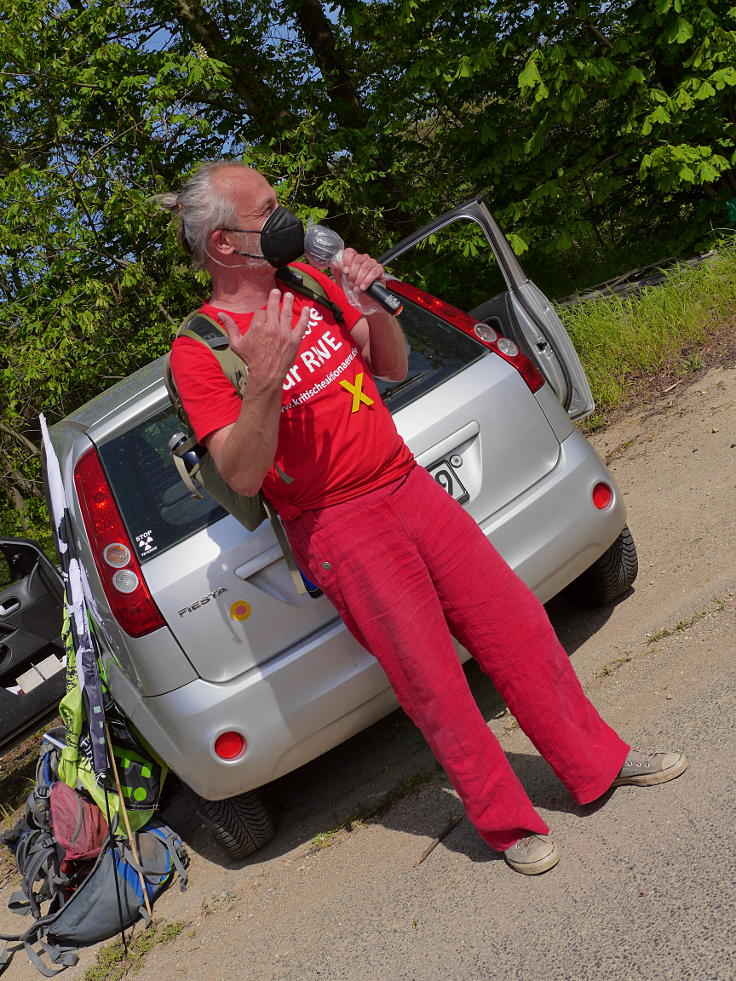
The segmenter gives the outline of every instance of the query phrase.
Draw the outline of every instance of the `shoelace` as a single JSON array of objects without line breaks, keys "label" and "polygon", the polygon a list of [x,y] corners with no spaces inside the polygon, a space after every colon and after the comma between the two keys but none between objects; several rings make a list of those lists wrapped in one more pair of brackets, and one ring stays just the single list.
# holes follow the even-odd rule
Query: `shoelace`
[{"label": "shoelace", "polygon": [[624,766],[633,767],[645,767],[649,768],[652,761],[656,755],[656,753],[645,753],[635,750],[631,750],[629,755],[626,760]]}]

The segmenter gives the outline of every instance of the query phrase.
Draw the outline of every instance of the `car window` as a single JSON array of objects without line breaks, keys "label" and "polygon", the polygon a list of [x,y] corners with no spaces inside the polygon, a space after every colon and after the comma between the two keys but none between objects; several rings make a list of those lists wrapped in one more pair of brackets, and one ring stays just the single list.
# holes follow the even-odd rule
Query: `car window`
[{"label": "car window", "polygon": [[108,478],[140,561],[145,561],[185,539],[224,515],[225,510],[204,492],[202,499],[193,498],[180,478],[167,445],[169,439],[182,425],[170,408],[99,447],[100,455]]},{"label": "car window", "polygon": [[0,590],[7,588],[14,584],[18,579],[11,574],[9,563],[4,555],[0,550]]},{"label": "car window", "polygon": [[388,274],[419,287],[465,311],[470,311],[508,288],[483,231],[476,221],[459,219],[424,239],[409,250],[387,264]]},{"label": "car window", "polygon": [[406,378],[398,383],[376,379],[377,388],[387,406],[394,412],[430,391],[486,353],[483,346],[425,309],[408,300],[404,300],[404,309],[399,319],[409,347],[409,368]]}]

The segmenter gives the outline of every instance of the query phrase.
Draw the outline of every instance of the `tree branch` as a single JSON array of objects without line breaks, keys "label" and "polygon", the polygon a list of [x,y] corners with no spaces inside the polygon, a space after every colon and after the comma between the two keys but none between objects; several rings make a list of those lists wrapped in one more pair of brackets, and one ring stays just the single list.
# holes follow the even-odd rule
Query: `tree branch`
[{"label": "tree branch", "polygon": [[36,457],[41,457],[41,449],[23,434],[9,426],[8,423],[0,422],[0,430],[20,443]]},{"label": "tree branch", "polygon": [[[244,103],[251,117],[265,133],[277,135],[280,127],[275,124],[291,117],[291,113],[282,107],[274,112],[273,95],[258,80],[258,72],[253,70],[253,63],[261,57],[261,52],[251,51],[252,58],[243,58],[243,50],[235,51],[230,41],[221,31],[217,23],[205,9],[199,0],[174,0],[174,15],[182,28],[194,41],[202,45],[209,56],[227,64],[230,70],[233,89]],[[243,63],[249,65],[248,71],[243,69]]]},{"label": "tree branch", "polygon": [[610,51],[613,46],[610,40],[602,34],[595,25],[590,17],[582,15],[572,0],[565,0],[567,6],[573,14],[585,27],[594,39]]},{"label": "tree branch", "polygon": [[340,46],[330,23],[326,16],[319,0],[298,0],[294,5],[294,16],[307,42],[314,53],[317,64],[327,84],[329,93],[357,110],[361,105],[359,95],[340,55]]}]

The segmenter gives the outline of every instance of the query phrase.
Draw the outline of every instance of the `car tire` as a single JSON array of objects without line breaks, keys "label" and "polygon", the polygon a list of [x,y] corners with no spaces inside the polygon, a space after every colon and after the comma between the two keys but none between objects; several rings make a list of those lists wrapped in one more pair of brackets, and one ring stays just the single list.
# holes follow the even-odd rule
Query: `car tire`
[{"label": "car tire", "polygon": [[575,598],[587,605],[594,606],[604,605],[611,602],[628,590],[638,575],[638,561],[636,547],[630,531],[626,525],[618,537],[602,556],[573,582],[571,589]]},{"label": "car tire", "polygon": [[209,801],[187,787],[186,791],[199,817],[221,850],[231,859],[242,859],[255,852],[273,838],[274,829],[271,817],[258,791],[250,791],[225,800]]}]

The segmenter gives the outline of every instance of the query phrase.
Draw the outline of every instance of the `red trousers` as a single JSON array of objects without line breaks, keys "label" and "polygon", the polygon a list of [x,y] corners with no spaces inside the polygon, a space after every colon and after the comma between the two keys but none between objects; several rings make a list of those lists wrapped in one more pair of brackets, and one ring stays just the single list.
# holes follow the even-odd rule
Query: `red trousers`
[{"label": "red trousers", "polygon": [[400,480],[343,504],[307,512],[283,523],[300,567],[324,590],[357,640],[379,660],[402,707],[420,729],[459,795],[480,836],[492,847],[501,851],[529,833],[547,833],[548,827],[535,810],[473,699],[451,638],[454,634],[487,674],[528,737],[580,805],[598,798],[609,788],[621,768],[629,748],[603,720],[586,696],[541,604],[492,547],[473,519],[418,465]]}]

